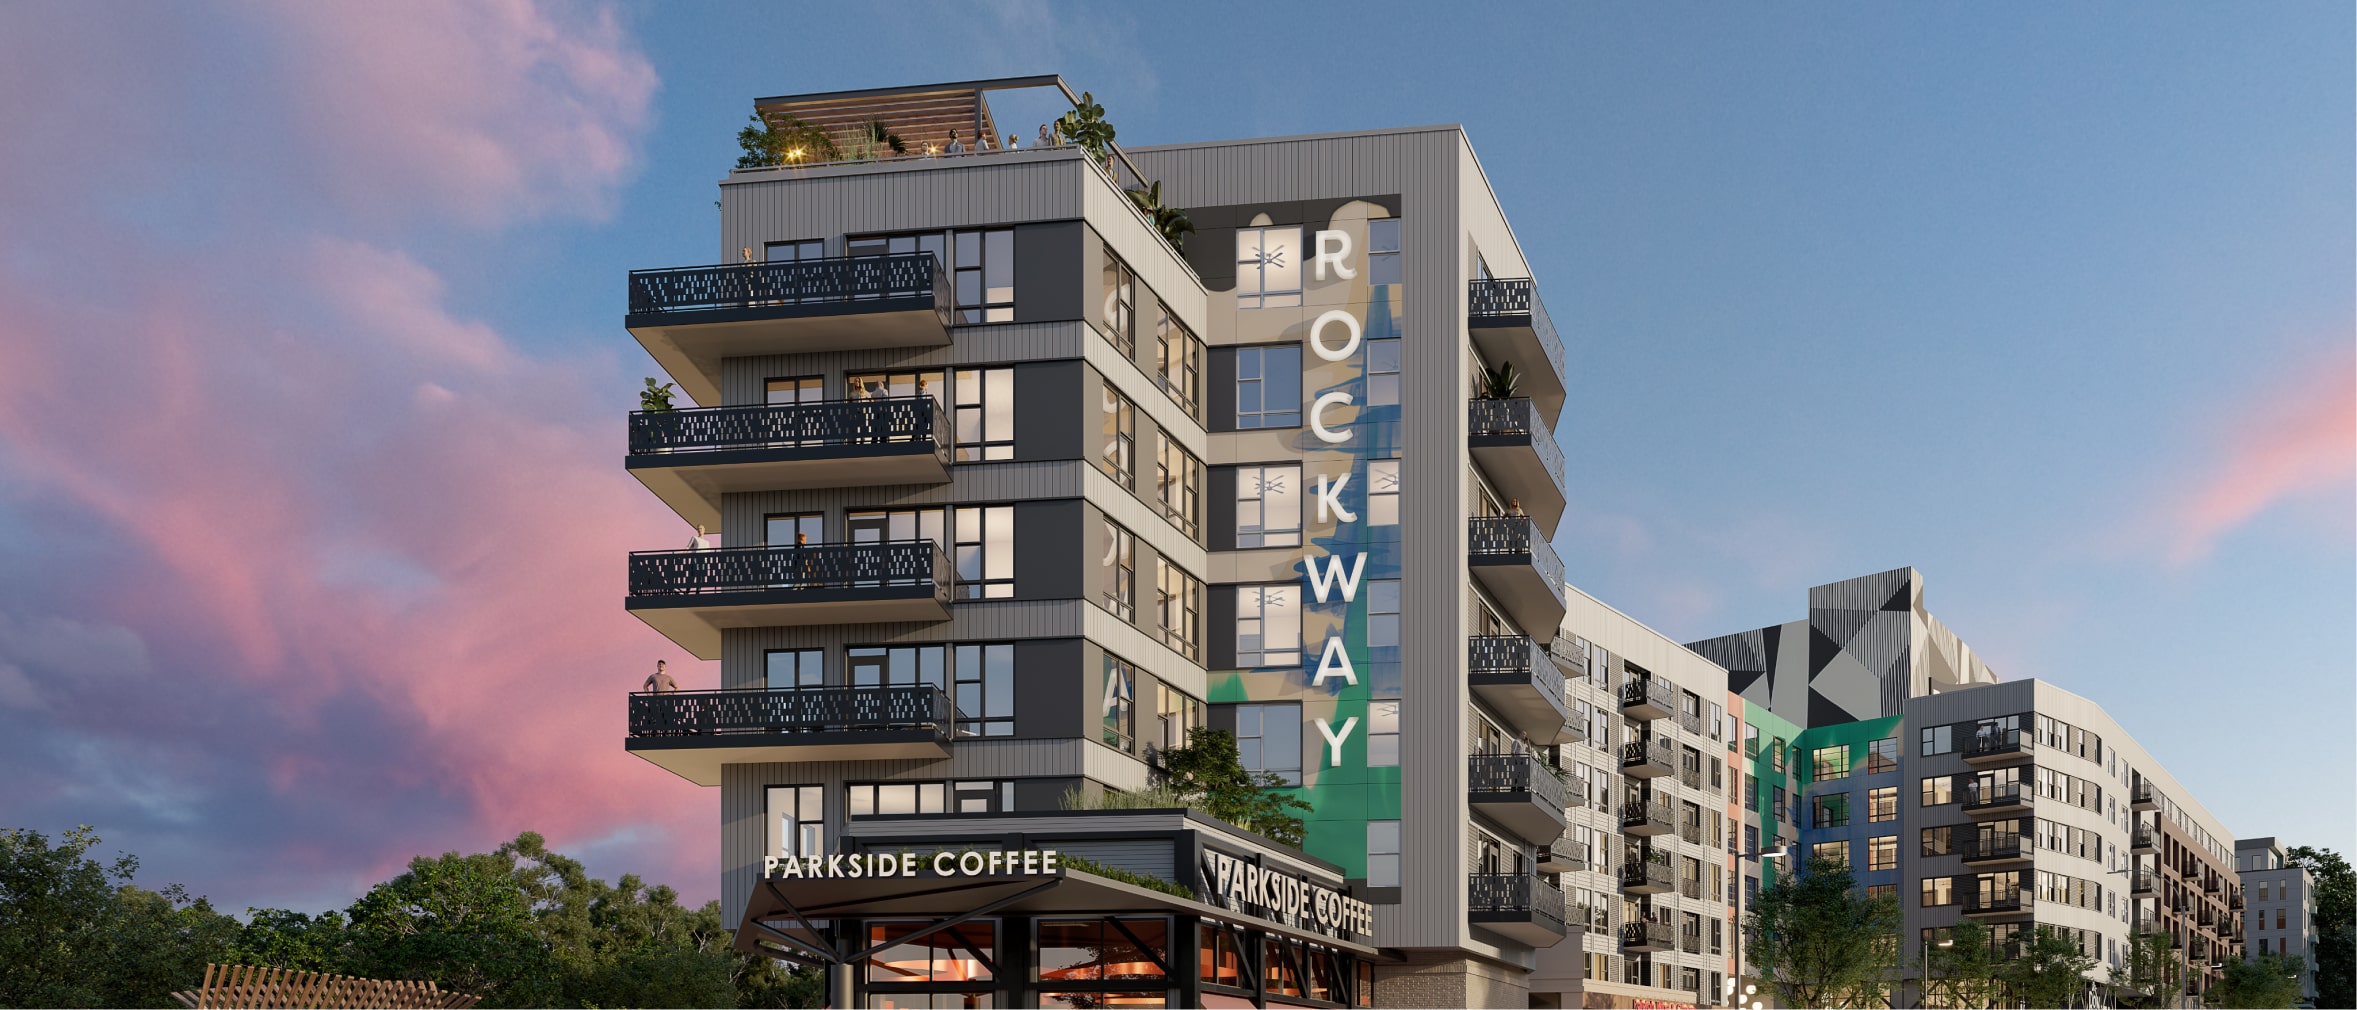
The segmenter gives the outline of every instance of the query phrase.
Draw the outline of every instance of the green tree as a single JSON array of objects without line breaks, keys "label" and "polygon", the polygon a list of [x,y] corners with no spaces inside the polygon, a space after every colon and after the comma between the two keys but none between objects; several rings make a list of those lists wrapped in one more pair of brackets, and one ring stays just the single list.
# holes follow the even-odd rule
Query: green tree
[{"label": "green tree", "polygon": [[2139,930],[2131,934],[2127,946],[2127,962],[2124,968],[2112,970],[2110,987],[2115,1002],[2122,1007],[2139,1008],[2174,1006],[2184,977],[2179,952],[2170,946],[2170,936],[2165,933]]},{"label": "green tree", "polygon": [[2357,1007],[2357,876],[2346,859],[2332,849],[2297,846],[2287,850],[2288,862],[2307,868],[2313,881],[2314,926],[2318,937],[2313,952],[2318,1006]]},{"label": "green tree", "polygon": [[2009,993],[2017,1000],[2033,1007],[2065,1007],[2078,1005],[2091,983],[2089,976],[2097,964],[2096,958],[2081,951],[2077,942],[2054,928],[2039,925],[2019,956],[2002,964],[1997,973]]},{"label": "green tree", "polygon": [[1234,735],[1224,730],[1199,730],[1185,747],[1163,749],[1159,755],[1163,784],[1182,795],[1209,815],[1297,849],[1303,843],[1304,823],[1294,810],[1306,812],[1313,808],[1296,798],[1282,778],[1266,771],[1257,773],[1243,768]]},{"label": "green tree", "polygon": [[1943,937],[1926,945],[1922,953],[1922,969],[1919,987],[1924,997],[1923,1003],[1954,1007],[1984,1007],[1990,1004],[1998,990],[1996,971],[1999,963],[1989,930],[1979,922],[1967,919],[1948,929]]},{"label": "green tree", "polygon": [[1812,856],[1798,877],[1780,869],[1746,914],[1746,931],[1755,970],[1772,984],[1784,1005],[1808,1007],[1858,1007],[1886,1005],[1887,987],[1896,974],[1901,909],[1893,896],[1868,897],[1845,861]]},{"label": "green tree", "polygon": [[451,851],[437,858],[416,857],[404,873],[374,887],[351,906],[349,917],[355,973],[374,978],[433,981],[441,987],[483,997],[485,1006],[543,1006],[555,1001],[560,990],[553,951],[541,934],[534,906],[510,860],[498,854],[463,855]]},{"label": "green tree", "polygon": [[2270,952],[2245,959],[2228,959],[2222,981],[2203,995],[2204,1007],[2225,1008],[2289,1008],[2303,996],[2300,978],[2305,968],[2303,959]]},{"label": "green tree", "polygon": [[836,144],[824,130],[792,116],[781,116],[773,120],[754,113],[737,138],[742,153],[736,164],[736,168],[754,168],[833,161],[841,157]]},{"label": "green tree", "polygon": [[328,911],[315,916],[300,912],[270,908],[249,908],[246,922],[228,957],[228,963],[262,965],[291,970],[351,974],[350,938],[342,912]]},{"label": "green tree", "polygon": [[85,959],[103,945],[105,928],[118,883],[127,883],[136,871],[137,858],[123,854],[109,867],[86,855],[100,840],[89,825],[69,829],[55,846],[40,832],[15,829],[0,830],[0,1006],[98,1006],[100,996]]},{"label": "green tree", "polygon": [[169,992],[197,988],[202,982],[207,964],[224,961],[242,929],[234,918],[215,911],[204,897],[190,897],[179,884],[171,884],[159,892],[128,885],[118,888],[105,921],[104,939],[84,971],[92,977],[100,993],[97,1005],[117,1007],[177,1007]]}]

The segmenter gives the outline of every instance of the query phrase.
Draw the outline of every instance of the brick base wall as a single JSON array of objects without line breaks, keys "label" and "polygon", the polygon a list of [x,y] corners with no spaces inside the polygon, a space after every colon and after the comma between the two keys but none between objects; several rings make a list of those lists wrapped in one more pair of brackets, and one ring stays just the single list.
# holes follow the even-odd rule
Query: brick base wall
[{"label": "brick base wall", "polygon": [[1376,966],[1375,1006],[1382,1008],[1460,1007],[1465,1008],[1527,1008],[1531,998],[1523,982],[1526,972],[1480,960],[1439,954],[1412,954],[1405,964]]}]

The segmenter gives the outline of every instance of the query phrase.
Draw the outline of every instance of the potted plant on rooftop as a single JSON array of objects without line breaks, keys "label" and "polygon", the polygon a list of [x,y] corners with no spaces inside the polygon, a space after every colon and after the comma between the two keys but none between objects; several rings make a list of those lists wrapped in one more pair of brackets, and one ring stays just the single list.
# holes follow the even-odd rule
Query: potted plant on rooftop
[{"label": "potted plant on rooftop", "polygon": [[1160,235],[1176,251],[1182,251],[1186,236],[1195,230],[1184,210],[1163,205],[1161,197],[1160,182],[1156,181],[1147,187],[1124,190],[1130,198],[1153,224]]},{"label": "potted plant on rooftop", "polygon": [[757,113],[750,117],[750,123],[741,130],[737,138],[742,153],[735,166],[741,169],[771,167],[837,160],[839,155],[836,144],[824,131],[796,117],[782,114],[773,120]]},{"label": "potted plant on rooftop", "polygon": [[1084,92],[1074,109],[1056,120],[1054,127],[1056,134],[1064,142],[1074,144],[1086,150],[1092,158],[1106,165],[1110,172],[1111,153],[1110,147],[1115,137],[1115,128],[1105,120],[1103,107],[1093,101],[1092,93]]}]

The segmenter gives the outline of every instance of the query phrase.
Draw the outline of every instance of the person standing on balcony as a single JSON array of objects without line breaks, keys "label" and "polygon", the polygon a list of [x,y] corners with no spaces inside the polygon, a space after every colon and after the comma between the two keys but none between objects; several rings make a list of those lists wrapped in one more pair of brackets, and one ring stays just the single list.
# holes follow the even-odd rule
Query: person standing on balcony
[{"label": "person standing on balcony", "polygon": [[660,694],[677,692],[679,687],[674,678],[666,670],[666,661],[658,659],[655,672],[648,677],[642,685],[642,689],[651,693]]},{"label": "person standing on balcony", "polygon": [[687,549],[696,551],[709,550],[713,546],[708,538],[705,527],[698,523],[695,527],[696,532]]}]

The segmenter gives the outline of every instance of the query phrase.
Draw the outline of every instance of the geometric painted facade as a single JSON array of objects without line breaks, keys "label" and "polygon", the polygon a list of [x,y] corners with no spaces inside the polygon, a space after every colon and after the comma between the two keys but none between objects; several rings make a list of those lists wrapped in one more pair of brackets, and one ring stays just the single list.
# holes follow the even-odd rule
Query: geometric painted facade
[{"label": "geometric painted facade", "polygon": [[1921,574],[1907,567],[1810,588],[1808,619],[1689,643],[1687,647],[1728,670],[1729,690],[1806,728],[1898,715],[1907,697],[1996,682],[1996,678],[1953,633],[1923,609]]}]

